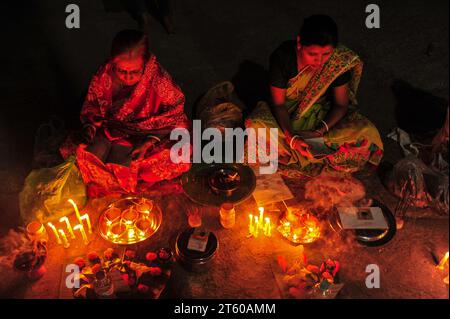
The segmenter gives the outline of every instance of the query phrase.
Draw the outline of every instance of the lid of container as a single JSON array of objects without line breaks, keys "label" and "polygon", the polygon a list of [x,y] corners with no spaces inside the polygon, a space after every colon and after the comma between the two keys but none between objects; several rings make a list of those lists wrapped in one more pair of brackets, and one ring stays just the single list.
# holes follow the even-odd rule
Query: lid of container
[{"label": "lid of container", "polygon": [[218,247],[218,241],[216,236],[211,232],[210,232],[208,239],[205,251],[203,252],[192,250],[187,248],[190,236],[194,232],[195,228],[190,228],[183,232],[178,235],[176,242],[176,250],[179,255],[183,258],[195,262],[203,262],[212,259],[215,255],[217,251]]}]

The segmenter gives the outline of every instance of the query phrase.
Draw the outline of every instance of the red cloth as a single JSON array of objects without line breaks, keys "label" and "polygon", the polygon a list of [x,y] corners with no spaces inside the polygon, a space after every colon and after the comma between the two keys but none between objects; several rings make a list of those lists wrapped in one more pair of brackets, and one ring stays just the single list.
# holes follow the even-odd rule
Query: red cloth
[{"label": "red cloth", "polygon": [[[91,81],[86,100],[81,111],[81,123],[95,125],[98,131],[103,130],[108,139],[114,143],[127,144],[128,138],[135,132],[139,135],[151,134],[152,130],[164,130],[178,128],[189,128],[189,122],[184,112],[184,95],[169,75],[158,63],[155,56],[151,56],[146,64],[143,76],[128,99],[121,105],[113,107],[112,90],[112,63],[108,62],[100,68]],[[104,163],[93,154],[85,150],[86,144],[74,145],[73,138],[69,138],[60,150],[64,158],[76,152],[77,158],[77,163],[84,181],[88,188],[88,197],[98,197],[118,193],[132,193],[143,192],[147,188],[166,180],[170,180],[189,170],[190,164],[174,164],[170,158],[170,148],[175,142],[168,140],[163,140],[147,153],[143,159],[132,161],[130,167],[109,163]],[[112,121],[127,131],[109,130],[104,124]]]}]

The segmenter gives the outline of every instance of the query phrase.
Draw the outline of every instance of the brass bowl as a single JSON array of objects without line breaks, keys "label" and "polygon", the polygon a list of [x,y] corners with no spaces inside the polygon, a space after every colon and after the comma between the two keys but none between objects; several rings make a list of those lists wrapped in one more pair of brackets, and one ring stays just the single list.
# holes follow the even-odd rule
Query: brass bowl
[{"label": "brass bowl", "polygon": [[[100,235],[105,239],[115,244],[120,244],[125,245],[134,244],[146,240],[155,234],[158,230],[162,222],[162,212],[159,206],[155,203],[152,200],[140,197],[128,197],[119,200],[109,205],[101,215],[98,222]],[[107,217],[111,212],[112,207],[121,211],[120,218],[118,218],[112,223]],[[138,212],[137,205],[148,204],[151,209],[150,211]],[[116,233],[112,230],[115,226]]]}]

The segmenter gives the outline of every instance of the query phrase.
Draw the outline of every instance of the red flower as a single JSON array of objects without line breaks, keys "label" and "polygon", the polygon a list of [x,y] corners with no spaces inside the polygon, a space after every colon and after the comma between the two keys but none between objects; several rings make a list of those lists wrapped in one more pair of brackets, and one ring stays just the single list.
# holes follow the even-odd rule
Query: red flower
[{"label": "red flower", "polygon": [[148,292],[149,288],[148,286],[143,284],[139,284],[138,286],[138,290],[140,293],[144,293]]},{"label": "red flower", "polygon": [[148,252],[146,255],[146,260],[150,261],[154,261],[157,257],[157,254],[153,252]]},{"label": "red flower", "polygon": [[166,251],[162,250],[163,251],[160,251],[158,255],[160,256],[158,257],[164,260],[168,259],[170,257],[168,253]]},{"label": "red flower", "polygon": [[325,270],[325,265],[323,262],[320,267],[320,272],[324,272]]},{"label": "red flower", "polygon": [[93,274],[95,274],[101,270],[102,270],[102,268],[101,264],[98,263],[94,265],[94,267],[93,265],[91,269]]},{"label": "red flower", "polygon": [[336,275],[340,268],[340,263],[337,261],[335,261],[335,268],[332,273],[333,277],[336,276]]},{"label": "red flower", "polygon": [[89,261],[92,262],[94,262],[98,260],[99,258],[98,254],[95,252],[90,252],[87,256]]},{"label": "red flower", "polygon": [[112,259],[113,253],[114,255],[114,250],[111,248],[109,248],[105,250],[103,256],[104,254],[104,258],[108,259]]},{"label": "red flower", "polygon": [[125,252],[125,256],[130,259],[132,259],[136,257],[136,252],[132,250],[128,250]]},{"label": "red flower", "polygon": [[323,272],[322,275],[322,277],[330,281],[334,280],[333,279],[333,276],[329,273],[327,272]]},{"label": "red flower", "polygon": [[84,259],[80,257],[79,257],[75,259],[74,262],[80,269],[80,270],[85,267],[86,264]]},{"label": "red flower", "polygon": [[326,262],[322,263],[321,267],[320,268],[320,272],[327,272],[334,277],[336,275],[340,268],[340,264],[338,261],[334,261],[330,259],[327,259]]},{"label": "red flower", "polygon": [[157,267],[151,267],[150,272],[151,275],[153,276],[157,276],[161,275],[162,271],[161,268]]},{"label": "red flower", "polygon": [[318,273],[320,272],[319,267],[318,267],[314,265],[309,265],[305,268],[309,271],[313,273],[319,274]]},{"label": "red flower", "polygon": [[330,267],[335,267],[335,262],[332,260],[331,259],[327,259],[326,262],[326,266],[332,268]]}]

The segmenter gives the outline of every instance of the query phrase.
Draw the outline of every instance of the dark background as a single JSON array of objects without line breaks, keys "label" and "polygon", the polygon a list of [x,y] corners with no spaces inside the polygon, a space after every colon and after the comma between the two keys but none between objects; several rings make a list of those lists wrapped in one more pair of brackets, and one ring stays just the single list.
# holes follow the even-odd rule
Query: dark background
[{"label": "dark background", "polygon": [[[283,41],[294,38],[304,17],[316,13],[330,14],[340,27],[340,41],[361,55],[365,66],[358,96],[362,113],[366,115],[377,125],[386,143],[386,159],[393,161],[400,155],[394,143],[384,137],[397,125],[412,131],[428,131],[441,125],[448,99],[449,23],[448,0],[364,1],[322,0],[318,1],[280,0],[263,1],[258,0],[172,0],[176,34],[169,36],[154,18],[149,29],[151,49],[186,94],[186,111],[191,117],[193,102],[211,86],[223,80],[234,80],[237,92],[250,109],[257,100],[267,97],[267,71],[269,54]],[[53,115],[61,116],[69,127],[78,127],[77,117],[91,77],[98,67],[108,56],[110,43],[115,33],[125,28],[136,28],[137,24],[124,9],[120,0],[93,0],[55,1],[2,2],[0,9],[2,13],[2,48],[0,90],[0,234],[19,224],[18,195],[31,168],[36,129]],[[371,3],[379,4],[381,11],[381,29],[367,29],[365,7]],[[71,3],[79,4],[81,12],[81,29],[67,29],[65,7]]]}]

